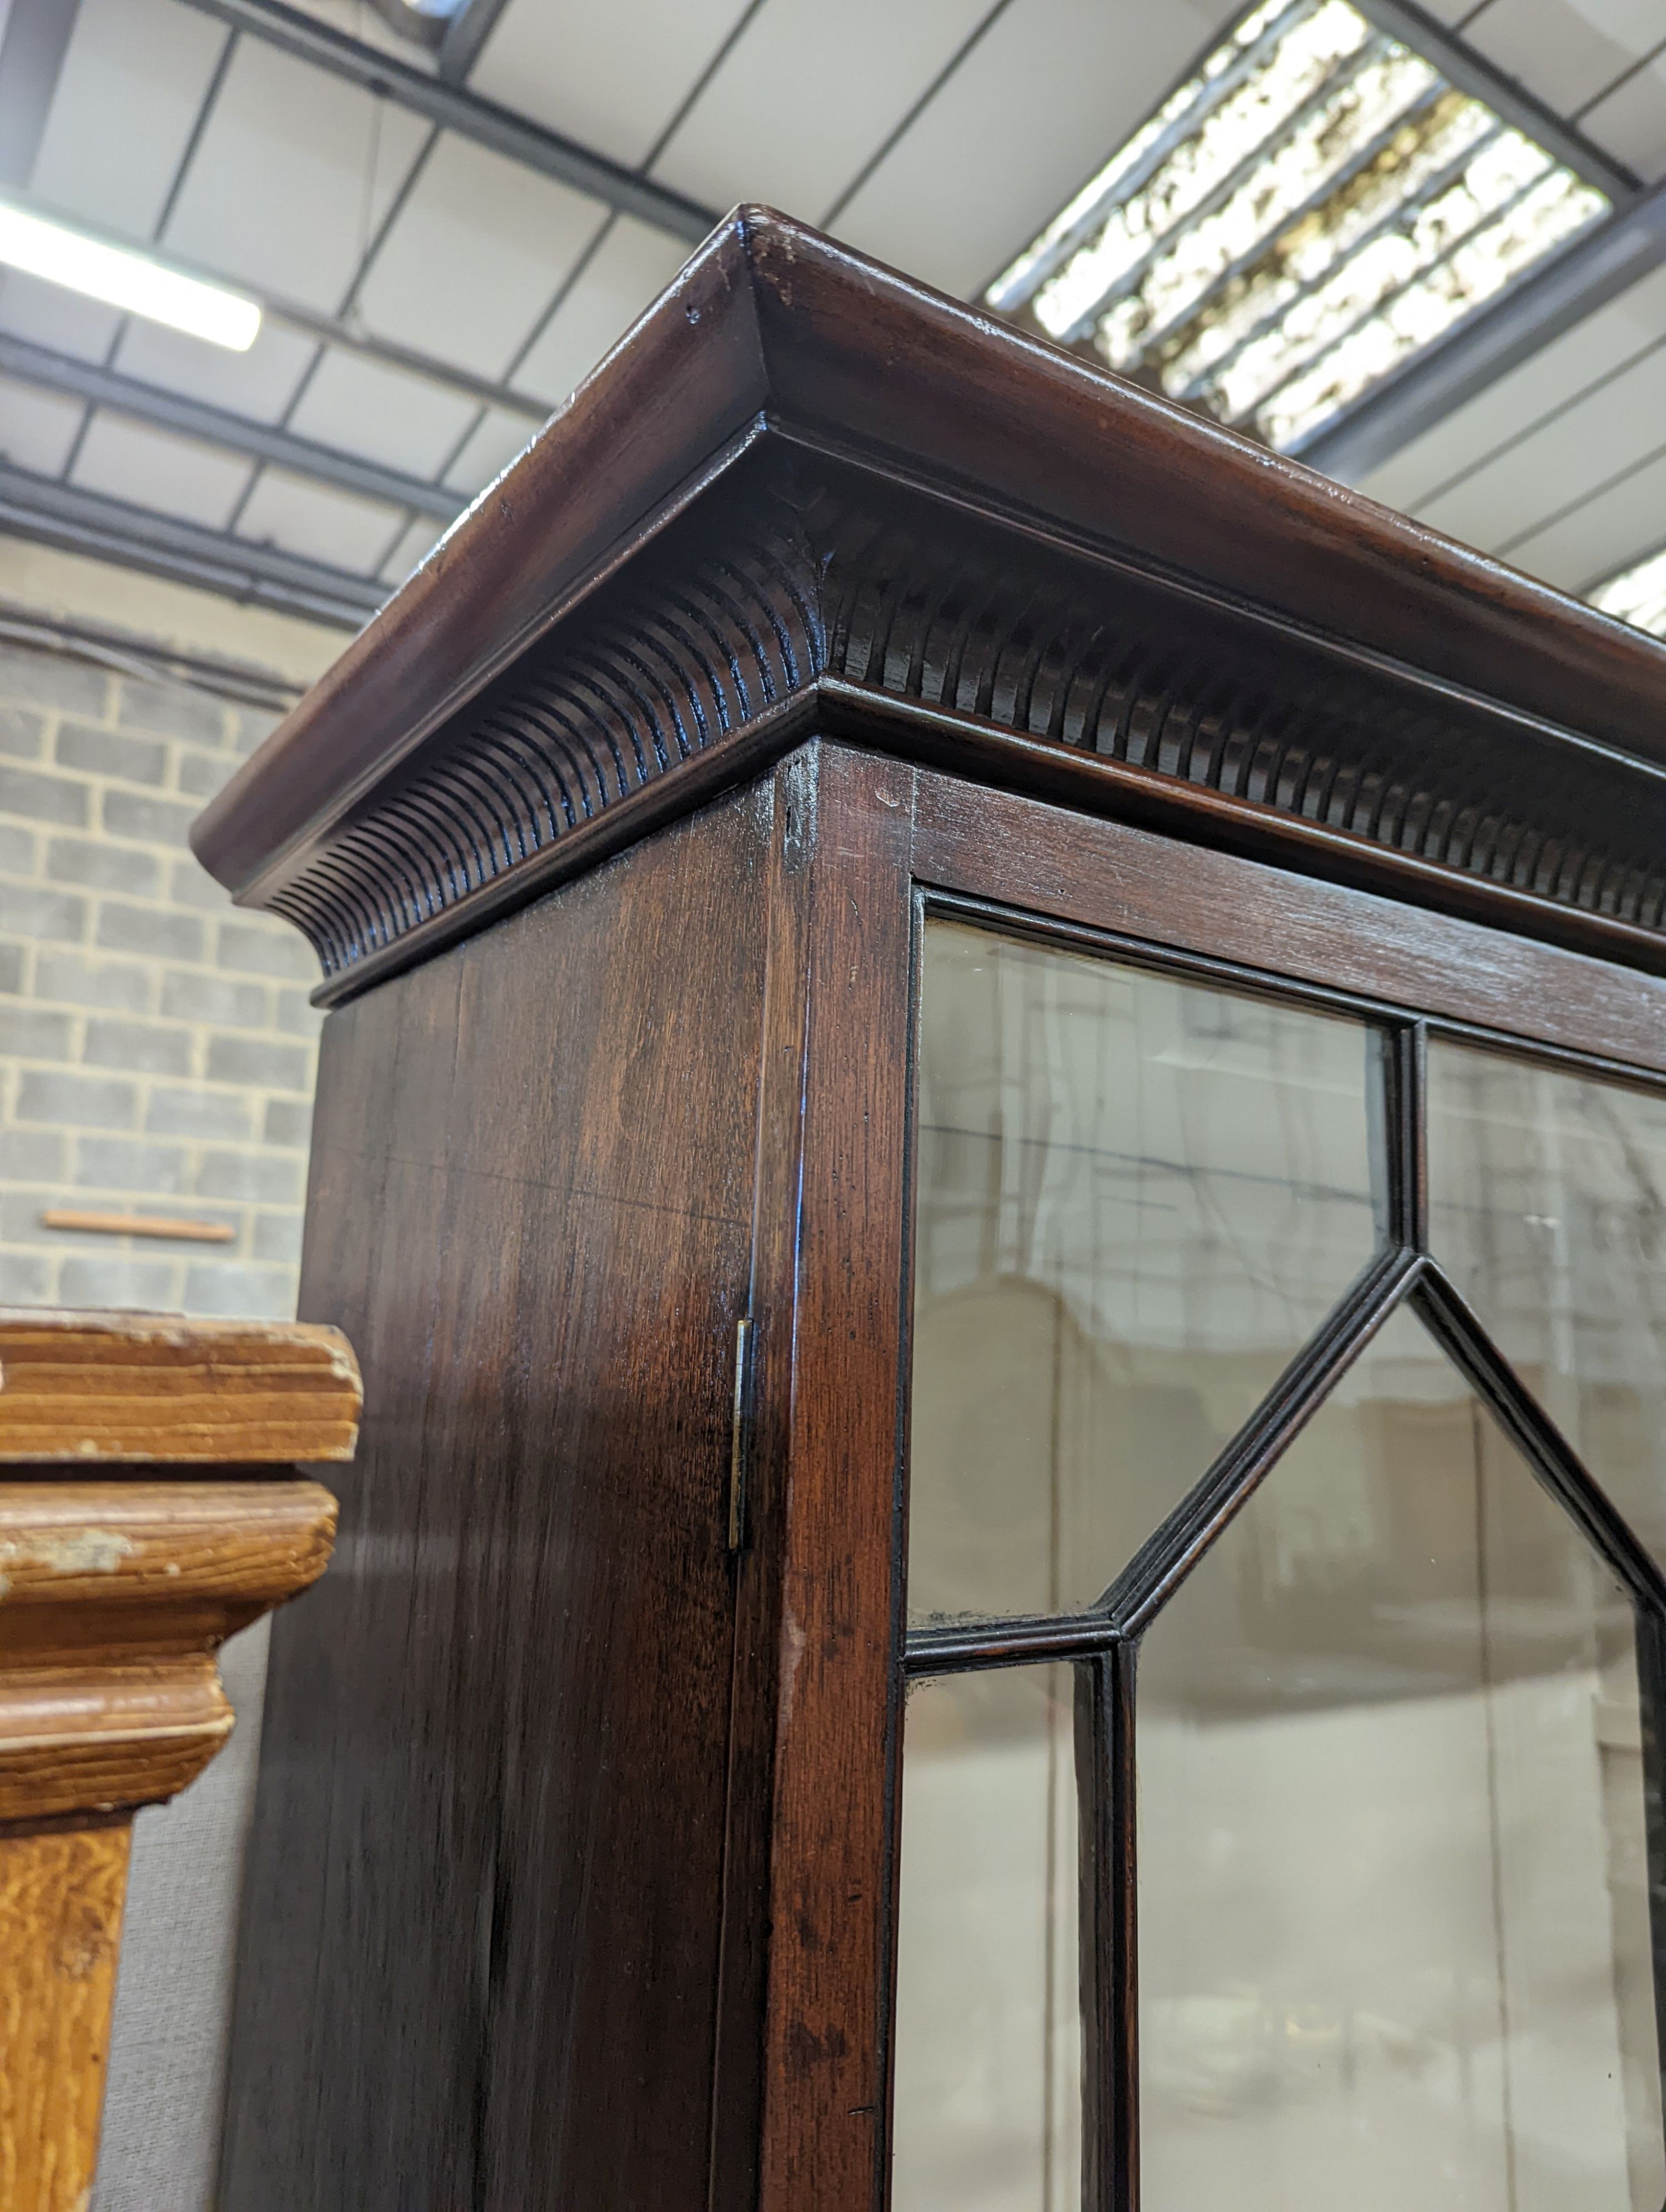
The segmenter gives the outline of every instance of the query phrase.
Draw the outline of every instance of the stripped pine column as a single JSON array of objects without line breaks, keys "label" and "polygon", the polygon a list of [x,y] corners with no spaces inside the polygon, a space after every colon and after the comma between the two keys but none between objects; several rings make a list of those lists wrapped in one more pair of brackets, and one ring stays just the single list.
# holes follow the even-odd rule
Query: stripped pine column
[{"label": "stripped pine column", "polygon": [[216,1662],[224,1638],[307,1587],[326,1565],[336,1526],[335,1498],[299,1467],[351,1457],[362,1398],[356,1363],[338,1331],[313,1326],[12,1309],[0,1313],[0,2201],[12,2212],[83,2212],[94,2174],[133,1814],[181,1790],[215,1757],[234,1725]]}]

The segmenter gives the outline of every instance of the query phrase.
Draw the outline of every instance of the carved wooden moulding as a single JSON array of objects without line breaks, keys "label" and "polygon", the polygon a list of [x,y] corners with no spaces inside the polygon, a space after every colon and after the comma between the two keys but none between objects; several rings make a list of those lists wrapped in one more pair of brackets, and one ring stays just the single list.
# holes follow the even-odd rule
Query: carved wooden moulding
[{"label": "carved wooden moulding", "polygon": [[469,929],[807,739],[824,733],[1455,909],[1658,968],[1666,962],[1666,738],[1639,708],[1660,681],[1660,646],[1078,361],[1013,335],[772,215],[745,210],[730,222],[199,821],[198,852],[242,900],[284,914],[313,942],[333,1000]]}]

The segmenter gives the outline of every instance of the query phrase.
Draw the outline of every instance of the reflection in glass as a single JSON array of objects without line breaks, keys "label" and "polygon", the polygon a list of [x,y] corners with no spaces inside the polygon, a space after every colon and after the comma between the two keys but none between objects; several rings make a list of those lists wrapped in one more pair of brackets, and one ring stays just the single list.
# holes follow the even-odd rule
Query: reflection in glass
[{"label": "reflection in glass", "polygon": [[1368,1132],[1372,1036],[1364,1025],[940,921],[926,929],[921,1052],[909,1583],[912,1618],[1050,1611],[1089,1605],[1231,1437],[1371,1256],[1374,1239]]},{"label": "reflection in glass", "polygon": [[1541,1487],[1414,1318],[1391,1322],[1146,1632],[1138,1666],[1140,1985],[1144,2212],[1230,2204],[1240,2212],[1658,2212],[1666,2189],[1649,1918],[1638,1680],[1629,1603],[1562,1508]]},{"label": "reflection in glass", "polygon": [[945,1677],[913,1686],[904,1727],[895,2051],[893,2212],[1078,2212],[1080,2205],[1080,2047],[1077,1925],[1077,1820],[1071,1669],[1054,1666]]},{"label": "reflection in glass", "polygon": [[1666,1567],[1666,1097],[1435,1040],[1429,1053],[1429,1151],[1432,1247],[1506,1355],[1658,1561]]}]

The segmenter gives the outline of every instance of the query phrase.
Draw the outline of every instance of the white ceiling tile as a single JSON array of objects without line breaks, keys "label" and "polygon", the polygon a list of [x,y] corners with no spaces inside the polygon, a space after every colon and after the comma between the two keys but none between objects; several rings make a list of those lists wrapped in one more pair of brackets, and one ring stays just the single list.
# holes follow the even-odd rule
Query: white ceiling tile
[{"label": "white ceiling tile", "polygon": [[498,476],[522,450],[535,433],[534,425],[524,419],[496,410],[488,410],[446,473],[446,485],[471,498]]},{"label": "white ceiling tile", "polygon": [[838,218],[834,228],[844,240],[952,293],[973,295],[1032,239],[1144,118],[1237,9],[1219,0],[1012,0]]},{"label": "white ceiling tile", "polygon": [[1554,513],[1558,512],[1658,445],[1666,420],[1666,342],[1655,351],[1602,384],[1420,509],[1420,518],[1444,532],[1488,550],[1506,550],[1511,542]]},{"label": "white ceiling tile", "polygon": [[1447,27],[1455,27],[1463,17],[1474,12],[1475,0],[1422,0],[1425,12]]},{"label": "white ceiling tile", "polygon": [[1535,536],[1516,547],[1508,556],[1513,564],[1563,589],[1583,593],[1620,568],[1660,547],[1666,522],[1666,453],[1627,473],[1569,514],[1547,524]]},{"label": "white ceiling tile", "polygon": [[[765,203],[817,223],[988,12],[989,0],[915,0],[901,9],[891,0],[845,0],[835,9],[821,0],[770,0],[736,42],[654,166],[654,177],[720,210],[744,199]],[[884,52],[884,69],[852,67],[852,55]],[[812,100],[781,97],[783,85],[814,86]]]},{"label": "white ceiling tile", "polygon": [[428,125],[409,112],[250,37],[240,41],[167,228],[165,245],[226,273],[331,313],[338,308],[357,267],[362,244],[383,218],[429,133]]},{"label": "white ceiling tile", "polygon": [[441,533],[438,526],[430,520],[418,520],[404,532],[380,569],[380,580],[394,586],[402,584],[435,545]]},{"label": "white ceiling tile", "polygon": [[79,486],[216,529],[225,527],[248,482],[252,465],[246,459],[202,442],[164,431],[101,409],[94,414],[71,471],[70,481]]},{"label": "white ceiling tile", "polygon": [[362,574],[376,573],[405,522],[399,509],[270,467],[263,471],[236,525],[238,536]]},{"label": "white ceiling tile", "polygon": [[228,34],[223,26],[175,0],[82,0],[31,179],[31,194],[41,202],[136,238],[149,239],[161,214]]},{"label": "white ceiling tile", "polygon": [[441,140],[397,218],[363,285],[360,304],[372,329],[490,376],[500,375],[545,312],[557,288],[606,217],[600,204],[471,142],[449,134]]},{"label": "white ceiling tile", "polygon": [[83,402],[0,376],[0,456],[13,465],[49,477],[58,477],[65,464],[85,411]]},{"label": "white ceiling tile", "polygon": [[260,421],[276,422],[288,405],[316,350],[313,342],[265,321],[251,348],[240,354],[137,319],[127,324],[113,365],[126,374]]},{"label": "white ceiling tile", "polygon": [[119,329],[122,319],[119,312],[41,279],[8,270],[0,274],[0,330],[80,358],[103,362]]},{"label": "white ceiling tile", "polygon": [[[1495,0],[1462,34],[1464,41],[1561,115],[1568,115],[1609,87],[1630,64],[1659,38],[1661,28],[1658,0]],[[1645,29],[1645,16],[1653,21],[1652,33]]]},{"label": "white ceiling tile", "polygon": [[427,478],[437,474],[475,417],[475,404],[454,393],[356,354],[328,350],[289,420],[295,433]]},{"label": "white ceiling tile", "polygon": [[1598,145],[1645,180],[1652,183],[1666,174],[1666,58],[1638,72],[1580,118],[1580,129]]},{"label": "white ceiling tile", "polygon": [[744,12],[744,0],[510,0],[470,75],[470,87],[630,167],[639,167]]},{"label": "white ceiling tile", "polygon": [[1666,270],[1662,268],[1561,335],[1358,481],[1358,488],[1377,500],[1415,514],[1440,490],[1622,363],[1666,335]]},{"label": "white ceiling tile", "polygon": [[633,219],[621,217],[616,222],[514,374],[515,386],[559,404],[665,288],[684,261],[687,249],[682,242]]}]

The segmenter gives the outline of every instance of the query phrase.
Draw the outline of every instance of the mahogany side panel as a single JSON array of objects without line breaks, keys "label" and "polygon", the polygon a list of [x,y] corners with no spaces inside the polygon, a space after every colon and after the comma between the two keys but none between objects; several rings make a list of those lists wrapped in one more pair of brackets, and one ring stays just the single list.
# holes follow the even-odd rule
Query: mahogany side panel
[{"label": "mahogany side panel", "polygon": [[727,1546],[734,1334],[750,1273],[771,792],[735,795],[330,1018],[319,1092],[301,1310],[337,1317],[358,1349],[367,1383],[363,1445],[343,1481],[339,1560],[306,1620],[275,1636],[254,1832],[246,1879],[220,2200],[244,2212],[566,2212],[573,2206],[699,2205],[708,2186],[735,1588]]},{"label": "mahogany side panel", "polygon": [[1225,853],[920,769],[912,870],[921,883],[1097,930],[1124,934],[1346,992],[1359,993],[1541,1043],[1666,1070],[1666,981],[1574,951]]}]

